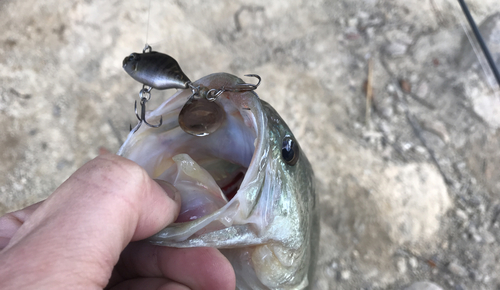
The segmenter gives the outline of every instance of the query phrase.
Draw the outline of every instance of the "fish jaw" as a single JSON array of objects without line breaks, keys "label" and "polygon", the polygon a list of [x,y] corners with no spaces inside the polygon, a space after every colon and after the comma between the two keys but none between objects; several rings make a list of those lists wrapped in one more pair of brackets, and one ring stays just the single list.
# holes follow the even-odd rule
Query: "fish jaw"
[{"label": "fish jaw", "polygon": [[[303,153],[294,166],[287,165],[281,156],[282,139],[286,136],[293,136],[286,124],[271,106],[257,97],[253,92],[224,92],[217,101],[224,107],[227,115],[226,122],[219,130],[207,137],[196,137],[187,134],[179,128],[175,118],[191,94],[187,91],[180,91],[147,116],[148,120],[162,117],[166,124],[157,129],[142,126],[135,134],[131,133],[118,153],[141,164],[152,177],[174,182],[173,174],[164,168],[172,168],[171,157],[181,153],[187,154],[200,164],[207,164],[202,154],[216,156],[247,167],[246,173],[235,196],[220,208],[212,213],[188,222],[173,224],[148,239],[152,244],[176,247],[218,247],[228,258],[235,269],[238,289],[302,289],[307,286],[313,274],[311,265],[315,260],[315,251],[318,245],[318,213],[311,165]],[[217,89],[243,83],[239,78],[228,74],[213,74],[201,79],[193,84]],[[213,138],[218,141],[215,146],[205,138]],[[165,154],[165,150],[176,153]]]}]

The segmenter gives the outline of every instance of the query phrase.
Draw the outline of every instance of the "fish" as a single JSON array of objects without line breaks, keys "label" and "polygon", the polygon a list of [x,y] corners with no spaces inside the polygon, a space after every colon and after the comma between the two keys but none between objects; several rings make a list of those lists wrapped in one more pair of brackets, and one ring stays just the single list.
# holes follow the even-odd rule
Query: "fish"
[{"label": "fish", "polygon": [[127,57],[125,57],[122,63],[124,70],[135,80],[155,89],[162,90],[174,88],[181,89],[187,89],[191,81],[182,70],[176,60],[170,56],[166,54],[154,51],[142,53],[132,53]]},{"label": "fish", "polygon": [[225,115],[220,118],[212,118],[221,122],[215,131],[197,136],[184,131],[179,124],[179,117],[186,103],[194,97],[190,89],[179,90],[147,115],[148,119],[164,118],[163,125],[158,128],[143,126],[134,133],[130,133],[118,153],[142,166],[151,177],[169,182],[180,192],[182,201],[180,213],[176,221],[147,240],[156,245],[181,248],[200,247],[216,247],[225,255],[235,269],[237,289],[306,289],[312,285],[319,244],[319,213],[313,169],[295,137],[285,122],[271,105],[262,99],[252,90],[237,90],[244,82],[239,77],[226,73],[215,73],[204,77],[191,84],[201,92],[219,91],[220,95],[212,102],[222,109],[214,113]]}]

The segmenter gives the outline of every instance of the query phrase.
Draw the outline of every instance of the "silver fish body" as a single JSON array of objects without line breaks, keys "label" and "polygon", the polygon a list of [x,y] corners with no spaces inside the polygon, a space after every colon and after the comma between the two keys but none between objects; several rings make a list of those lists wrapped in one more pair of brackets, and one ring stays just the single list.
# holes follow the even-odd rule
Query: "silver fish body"
[{"label": "silver fish body", "polygon": [[[312,169],[291,131],[275,110],[252,91],[225,91],[215,102],[223,108],[226,115],[223,123],[218,130],[208,136],[198,137],[182,132],[177,121],[179,113],[191,94],[190,90],[183,90],[178,92],[149,114],[148,119],[163,117],[164,123],[160,128],[141,127],[135,134],[130,134],[118,153],[142,165],[151,176],[171,183],[180,191],[183,202],[178,220],[149,239],[153,244],[174,247],[217,247],[226,256],[235,269],[238,289],[304,289],[311,285],[319,240],[319,217]],[[192,84],[210,89],[230,88],[243,83],[241,79],[227,73],[219,73],[204,77]],[[289,142],[294,142],[294,151],[283,151]]]}]

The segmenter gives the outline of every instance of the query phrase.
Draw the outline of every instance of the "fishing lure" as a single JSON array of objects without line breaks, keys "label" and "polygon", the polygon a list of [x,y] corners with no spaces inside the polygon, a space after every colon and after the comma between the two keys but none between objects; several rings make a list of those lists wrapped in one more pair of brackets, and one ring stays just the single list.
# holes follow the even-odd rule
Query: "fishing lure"
[{"label": "fishing lure", "polygon": [[143,83],[143,87],[139,93],[140,97],[141,112],[140,116],[137,112],[137,100],[135,103],[135,113],[139,123],[130,131],[136,132],[140,127],[144,123],[150,127],[157,128],[162,125],[162,118],[160,118],[159,124],[155,125],[150,124],[146,119],[146,103],[150,100],[152,89],[162,90],[175,88],[180,89],[187,89],[191,82],[182,70],[176,60],[169,55],[153,51],[150,45],[146,45],[142,53],[133,53],[123,59],[123,69],[134,79],[139,82]]},{"label": "fishing lure", "polygon": [[156,125],[152,125],[146,121],[146,104],[150,98],[152,89],[162,90],[175,88],[178,89],[184,89],[191,88],[192,94],[181,110],[178,119],[180,127],[187,133],[196,136],[206,136],[216,131],[224,121],[224,115],[223,110],[220,105],[216,101],[219,96],[226,91],[235,92],[253,91],[259,86],[261,80],[260,76],[252,74],[246,76],[256,77],[258,81],[256,85],[247,83],[233,84],[227,87],[223,86],[218,89],[209,89],[199,85],[195,87],[184,73],[175,59],[168,55],[163,53],[152,51],[151,46],[147,45],[142,53],[133,53],[123,59],[123,68],[132,78],[139,82],[143,83],[143,88],[140,93],[141,103],[141,116],[137,112],[137,101],[135,105],[135,112],[139,122],[133,130],[134,133],[138,130],[142,123],[155,128],[161,126],[162,120]]},{"label": "fishing lure", "polygon": [[141,83],[154,89],[163,90],[175,88],[178,89],[187,89],[189,84],[191,81],[184,73],[175,59],[166,54],[154,51],[144,52],[146,53],[133,53],[131,54],[123,60],[123,68],[132,78]]}]

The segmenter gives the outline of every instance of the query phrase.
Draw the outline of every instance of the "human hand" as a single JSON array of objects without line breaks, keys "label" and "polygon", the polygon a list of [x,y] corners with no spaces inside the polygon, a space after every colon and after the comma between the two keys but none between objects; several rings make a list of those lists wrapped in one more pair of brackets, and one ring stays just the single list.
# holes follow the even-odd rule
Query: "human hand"
[{"label": "human hand", "polygon": [[235,289],[235,274],[229,262],[216,248],[201,248],[179,249],[156,246],[140,240],[149,237],[176,220],[180,207],[180,195],[170,184],[159,181],[155,183],[137,163],[115,155],[101,155],[79,169],[46,200],[0,218],[0,289],[200,289]]}]

